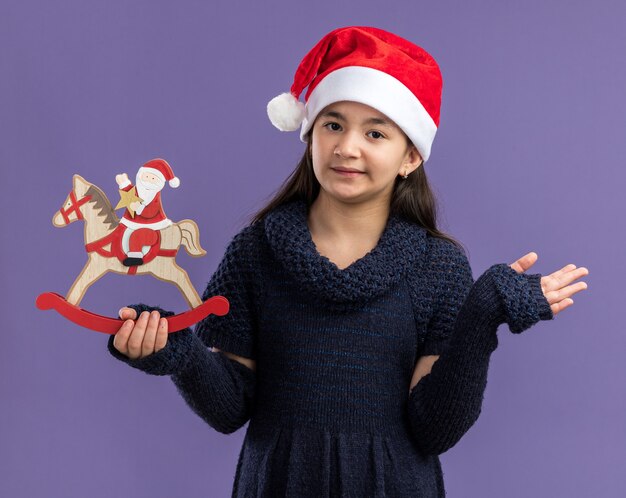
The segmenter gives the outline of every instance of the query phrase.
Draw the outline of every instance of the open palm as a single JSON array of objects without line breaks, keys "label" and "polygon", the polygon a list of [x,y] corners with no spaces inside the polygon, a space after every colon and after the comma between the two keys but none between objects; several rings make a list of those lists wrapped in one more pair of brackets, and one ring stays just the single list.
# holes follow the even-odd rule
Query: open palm
[{"label": "open palm", "polygon": [[[574,303],[570,296],[582,290],[587,289],[587,284],[582,281],[571,283],[590,273],[586,267],[577,268],[575,264],[569,264],[547,276],[542,276],[541,281],[541,287],[544,295],[549,303],[554,315],[570,306]],[[519,273],[522,273],[529,269],[538,259],[538,255],[534,252],[530,252],[523,256],[509,266]]]}]

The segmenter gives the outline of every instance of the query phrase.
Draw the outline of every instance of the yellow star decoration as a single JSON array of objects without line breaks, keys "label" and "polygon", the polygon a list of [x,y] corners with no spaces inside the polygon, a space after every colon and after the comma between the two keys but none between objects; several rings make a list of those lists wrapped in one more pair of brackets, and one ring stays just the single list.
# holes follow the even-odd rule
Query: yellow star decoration
[{"label": "yellow star decoration", "polygon": [[134,210],[130,208],[130,204],[137,201],[142,202],[141,198],[137,196],[136,191],[136,187],[132,187],[129,191],[119,189],[120,199],[117,205],[114,209],[127,208],[132,217],[134,218],[135,212]]}]

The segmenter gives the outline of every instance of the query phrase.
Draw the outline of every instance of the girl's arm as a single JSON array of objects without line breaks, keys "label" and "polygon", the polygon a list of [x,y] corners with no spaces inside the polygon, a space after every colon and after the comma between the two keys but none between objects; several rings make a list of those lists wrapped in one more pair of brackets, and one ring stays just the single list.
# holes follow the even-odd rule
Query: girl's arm
[{"label": "girl's arm", "polygon": [[[114,345],[114,336],[110,337],[108,347],[111,354],[118,359],[131,366],[152,375],[170,375],[179,392],[193,411],[217,431],[226,434],[235,432],[250,419],[255,387],[255,374],[251,369],[219,352],[211,352],[191,329],[185,329],[169,335],[165,347],[154,353],[136,359],[132,359],[118,351]],[[141,304],[131,306],[139,316],[143,311],[157,311],[163,316],[169,316],[173,314],[158,308]]]},{"label": "girl's arm", "polygon": [[409,394],[413,388],[423,377],[431,372],[433,364],[439,359],[439,355],[427,355],[419,358],[414,371],[410,384],[409,390]]},{"label": "girl's arm", "polygon": [[[430,373],[425,373],[410,392],[408,403],[408,414],[413,435],[423,454],[441,454],[456,444],[475,422],[480,414],[484,392],[486,387],[489,358],[498,345],[496,330],[501,323],[508,323],[511,331],[522,332],[540,320],[548,320],[553,318],[552,310],[542,291],[540,281],[541,275],[519,274],[508,265],[498,264],[491,267],[472,285],[468,293],[451,285],[449,299],[467,294],[454,321],[449,342],[432,366]],[[459,253],[455,263],[455,270],[471,276],[471,270],[465,256]],[[457,281],[461,282],[468,280],[460,277]],[[453,310],[456,304],[452,302],[450,306]]]},{"label": "girl's arm", "polygon": [[[230,243],[221,262],[208,283],[202,297],[203,301],[214,295],[224,295],[230,302],[229,314],[222,316],[210,315],[196,325],[195,332],[188,329],[167,335],[166,347],[142,358],[132,360],[118,351],[113,344],[113,337],[109,342],[109,351],[117,358],[152,375],[170,375],[178,390],[192,410],[216,430],[223,433],[232,433],[245,424],[252,414],[256,383],[254,347],[256,333],[254,300],[257,278],[255,262],[257,258],[260,226],[250,226],[241,231]],[[138,305],[132,307],[138,312],[155,309],[165,316],[170,315],[161,309]],[[218,348],[224,352],[212,352],[207,346]]]},{"label": "girl's arm", "polygon": [[229,358],[238,362],[244,365],[253,371],[256,371],[256,361],[251,359],[246,358],[224,351],[223,351],[216,347],[212,347],[211,350],[214,352],[221,352]]},{"label": "girl's arm", "polygon": [[193,411],[217,431],[226,434],[233,433],[243,426],[251,417],[255,394],[256,376],[254,371],[239,361],[231,358],[222,352],[213,352],[206,348],[194,333],[194,337],[201,346],[195,348],[186,368],[172,375],[172,379],[179,392]]}]

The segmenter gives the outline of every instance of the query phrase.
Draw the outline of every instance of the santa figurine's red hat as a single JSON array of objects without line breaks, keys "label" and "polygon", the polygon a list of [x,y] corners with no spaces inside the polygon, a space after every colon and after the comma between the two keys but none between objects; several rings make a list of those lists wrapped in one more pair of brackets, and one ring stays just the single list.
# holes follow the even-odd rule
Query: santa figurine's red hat
[{"label": "santa figurine's red hat", "polygon": [[146,162],[139,170],[138,175],[144,172],[148,172],[155,175],[160,178],[164,185],[167,180],[170,187],[177,188],[180,184],[180,180],[175,176],[171,167],[164,159],[158,158]]},{"label": "santa figurine's red hat", "polygon": [[[300,139],[305,142],[305,137],[319,112],[328,105],[343,100],[355,101],[373,107],[394,121],[406,134],[418,150],[425,162],[429,157],[433,140],[439,124],[442,84],[442,78],[439,67],[433,57],[420,47],[394,34],[378,28],[362,26],[349,26],[334,30],[324,36],[302,60],[297,68],[290,92],[281,94],[270,101],[267,106],[268,115],[274,126],[283,131],[293,131],[301,126]],[[297,100],[306,86],[308,90],[304,96],[305,104]]]}]

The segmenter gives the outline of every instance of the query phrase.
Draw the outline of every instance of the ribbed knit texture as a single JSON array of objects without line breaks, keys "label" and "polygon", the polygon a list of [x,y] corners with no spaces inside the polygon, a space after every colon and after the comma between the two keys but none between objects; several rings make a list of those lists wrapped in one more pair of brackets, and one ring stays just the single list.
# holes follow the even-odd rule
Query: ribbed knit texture
[{"label": "ribbed knit texture", "polygon": [[[166,349],[141,360],[127,360],[130,365],[156,375],[171,374],[185,400],[211,426],[223,432],[232,432],[250,420],[238,461],[233,491],[235,497],[319,497],[330,496],[443,497],[445,493],[438,455],[454,445],[476,421],[482,404],[490,355],[497,348],[497,325],[506,322],[514,333],[524,331],[539,320],[553,318],[550,308],[541,291],[539,275],[518,274],[506,264],[493,265],[474,283],[468,260],[454,244],[431,236],[422,228],[392,215],[375,249],[342,271],[318,253],[308,231],[306,206],[298,201],[277,208],[262,222],[243,229],[232,241],[202,296],[225,295],[232,305],[226,317],[208,317],[196,327],[196,335],[187,330],[170,335]],[[419,356],[440,355],[432,370],[409,392],[409,384]],[[205,346],[213,346],[257,361],[256,373],[220,353],[211,353]]]}]

